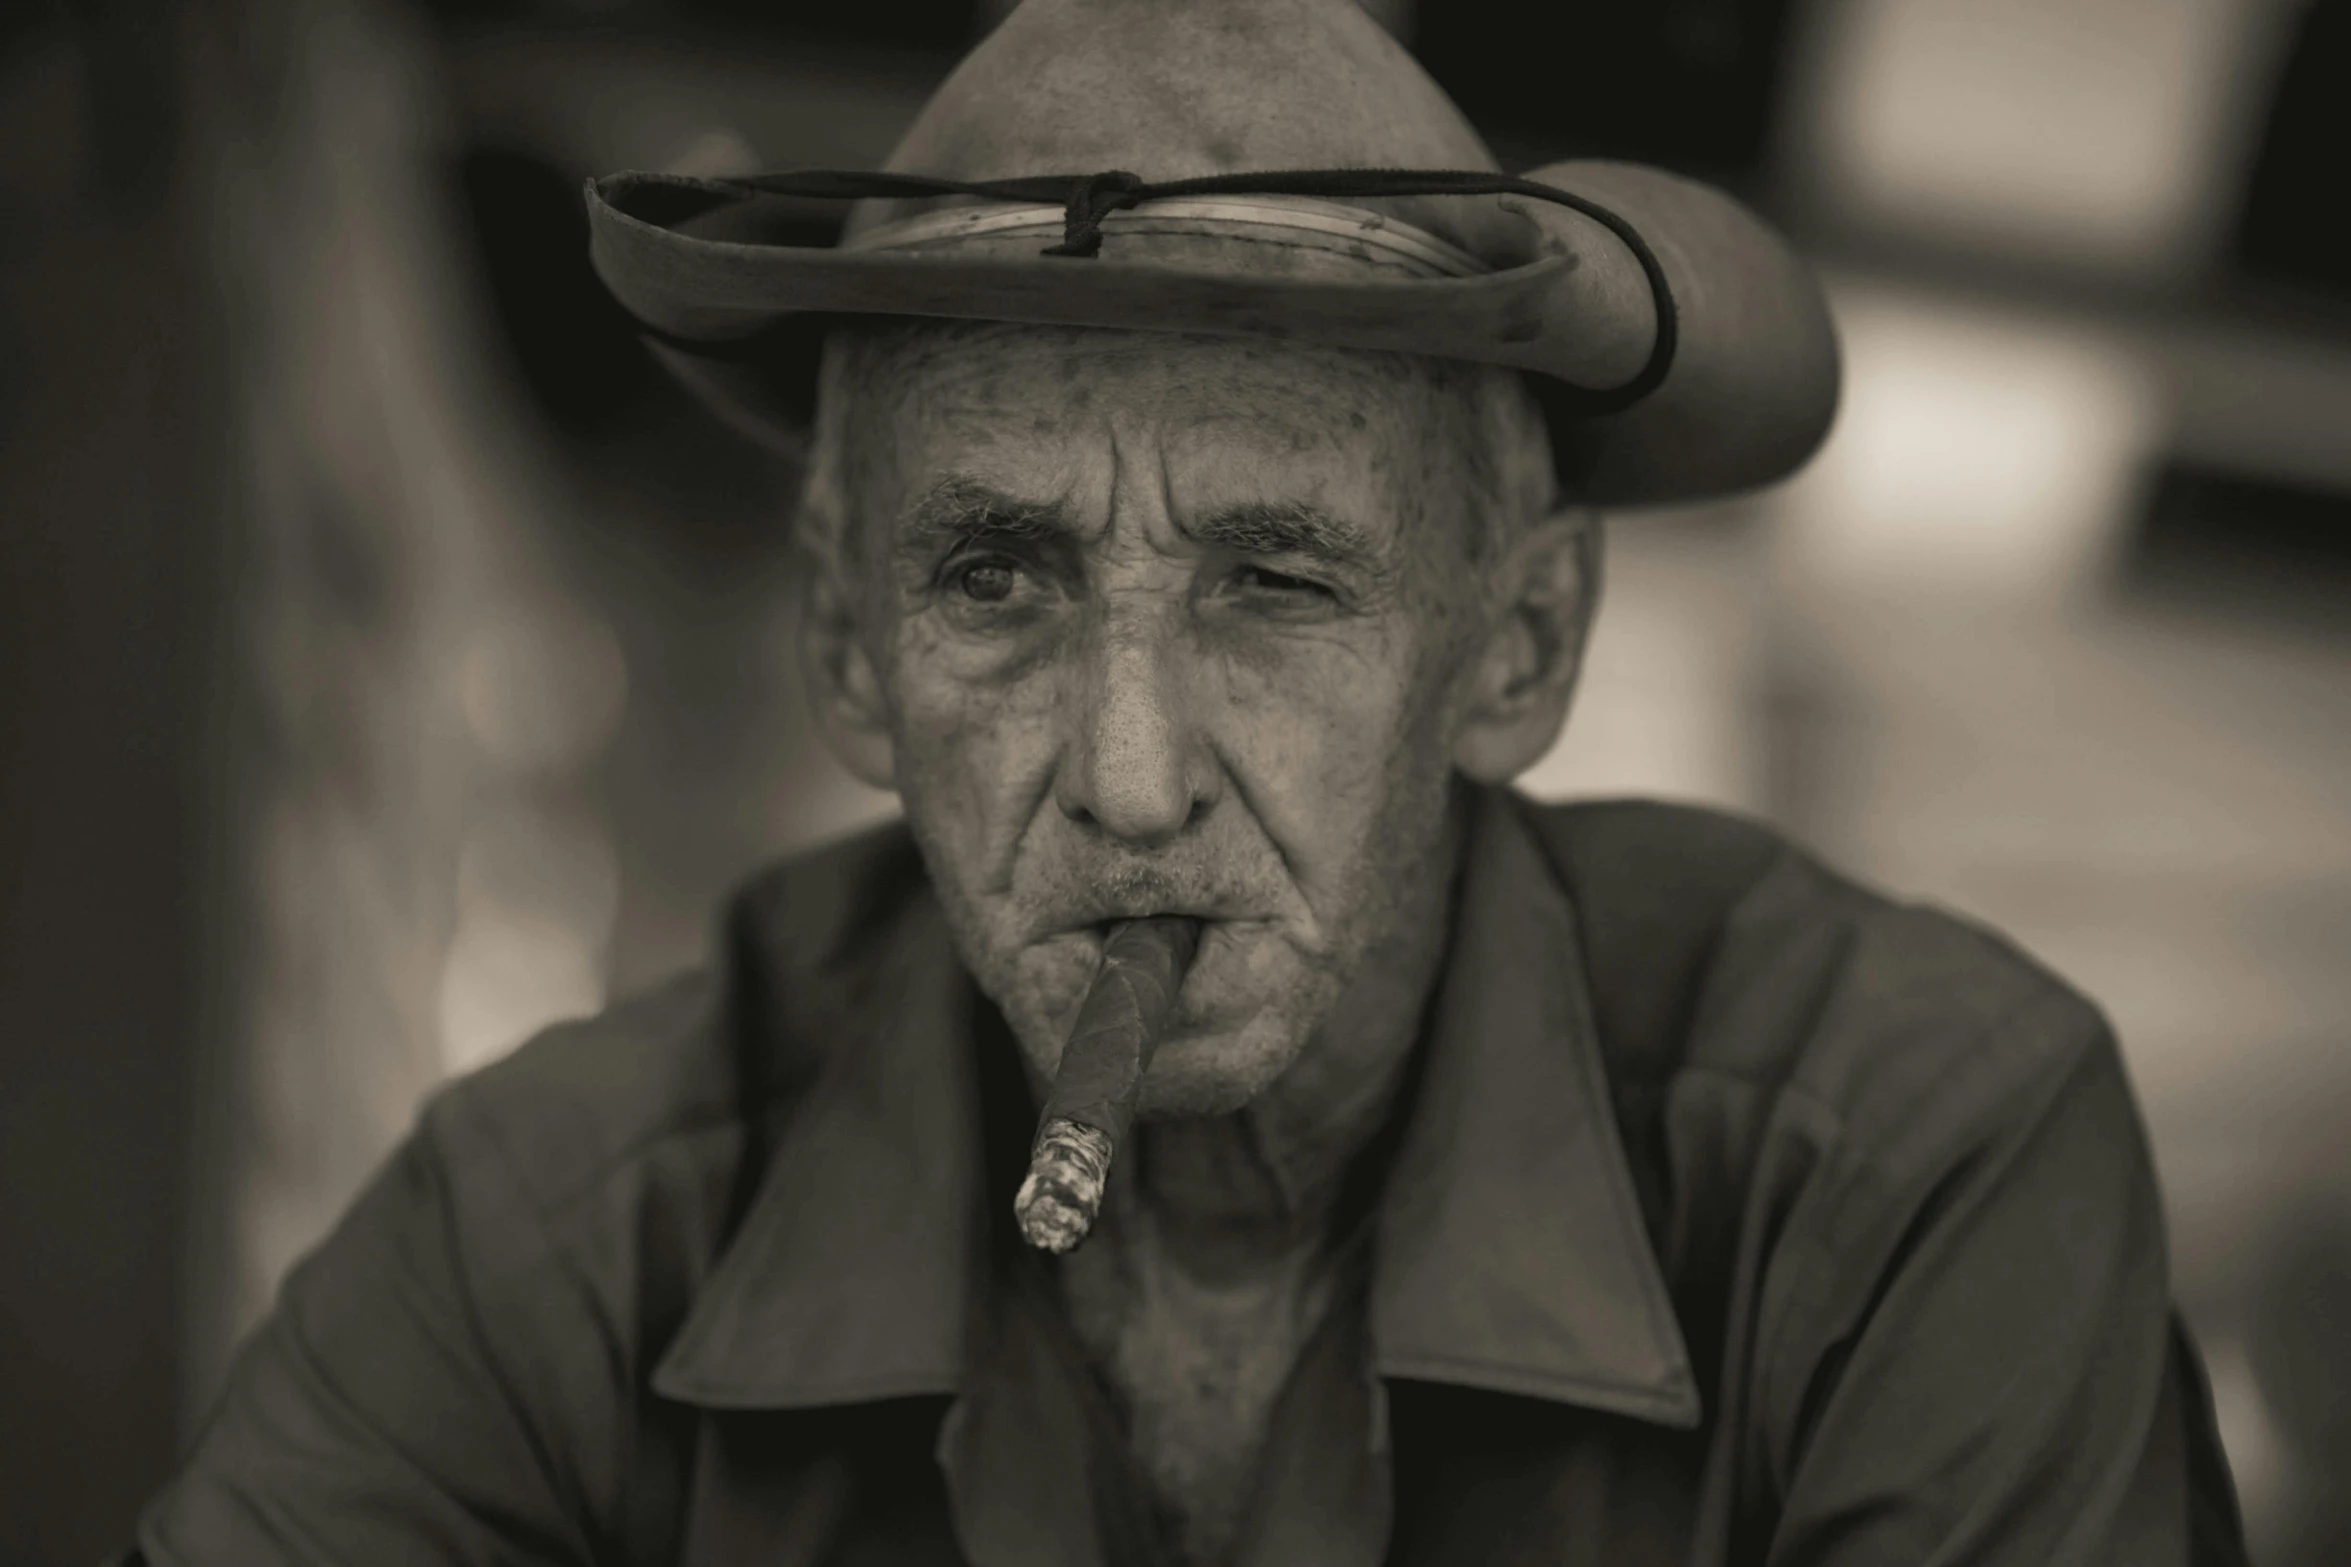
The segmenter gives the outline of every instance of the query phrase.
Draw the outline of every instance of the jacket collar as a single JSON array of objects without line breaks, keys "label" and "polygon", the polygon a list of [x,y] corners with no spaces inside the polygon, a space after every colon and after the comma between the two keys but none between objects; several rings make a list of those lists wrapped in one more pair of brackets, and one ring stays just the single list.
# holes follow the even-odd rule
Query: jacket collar
[{"label": "jacket collar", "polygon": [[762,966],[789,995],[766,1022],[779,1033],[822,1029],[830,1039],[747,1039],[741,1048],[789,1057],[816,1055],[815,1080],[787,1105],[758,1194],[654,1374],[654,1388],[668,1398],[719,1408],[809,1408],[956,1390],[963,1368],[970,1284],[980,1263],[981,1119],[972,1041],[972,988],[956,959],[938,906],[924,889],[877,931],[809,944],[837,951],[846,962],[814,964],[793,939],[795,878],[785,875],[743,905],[749,941],[739,960]]},{"label": "jacket collar", "polygon": [[1435,1001],[1426,1067],[1379,1210],[1371,1305],[1376,1364],[1383,1374],[1542,1397],[1683,1428],[1697,1425],[1701,1411],[1688,1357],[1645,1229],[1617,1126],[1585,979],[1577,912],[1513,799],[1496,791],[1480,797],[1466,839],[1454,938]]},{"label": "jacket collar", "polygon": [[[1586,986],[1576,910],[1513,801],[1490,791],[1472,809],[1452,948],[1435,1002],[1428,1059],[1378,1217],[1370,1318],[1375,1364],[1384,1375],[1453,1383],[1566,1402],[1686,1429],[1701,1418],[1694,1377],[1641,1217],[1615,1122]],[[973,1293],[988,1233],[973,1025],[976,997],[927,888],[912,886],[899,916],[853,940],[817,943],[847,956],[816,981],[828,1004],[792,1009],[834,1031],[814,1080],[781,1130],[769,1169],[744,1221],[653,1377],[663,1396],[716,1408],[806,1408],[960,1389]],[[778,896],[752,917],[751,961],[806,974],[807,915]]]}]

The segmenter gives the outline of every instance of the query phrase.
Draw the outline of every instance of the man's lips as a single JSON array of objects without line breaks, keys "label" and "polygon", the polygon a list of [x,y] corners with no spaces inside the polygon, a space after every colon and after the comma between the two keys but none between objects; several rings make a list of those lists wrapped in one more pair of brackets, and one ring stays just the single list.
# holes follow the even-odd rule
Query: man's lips
[{"label": "man's lips", "polygon": [[1252,910],[1243,910],[1220,901],[1150,900],[1127,901],[1119,900],[1093,905],[1040,922],[1037,940],[1081,933],[1101,938],[1112,925],[1135,919],[1172,917],[1190,919],[1206,928],[1231,924],[1263,923],[1266,917]]}]

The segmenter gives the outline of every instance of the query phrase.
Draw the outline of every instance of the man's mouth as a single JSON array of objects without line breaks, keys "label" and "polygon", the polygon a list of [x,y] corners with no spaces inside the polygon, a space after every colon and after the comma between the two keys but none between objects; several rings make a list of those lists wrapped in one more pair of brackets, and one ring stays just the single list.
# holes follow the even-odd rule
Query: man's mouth
[{"label": "man's mouth", "polygon": [[1047,925],[1046,937],[1082,933],[1098,940],[1105,939],[1114,928],[1135,920],[1174,918],[1188,920],[1204,928],[1247,921],[1249,915],[1216,901],[1157,900],[1132,902],[1115,900],[1092,905]]}]

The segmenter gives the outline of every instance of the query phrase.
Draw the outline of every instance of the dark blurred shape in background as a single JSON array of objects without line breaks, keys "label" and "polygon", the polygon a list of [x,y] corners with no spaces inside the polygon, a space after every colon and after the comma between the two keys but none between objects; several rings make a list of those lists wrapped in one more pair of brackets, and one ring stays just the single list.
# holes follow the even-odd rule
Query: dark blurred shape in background
[{"label": "dark blurred shape in background", "polygon": [[[717,899],[757,862],[889,811],[812,745],[793,662],[790,462],[721,428],[654,366],[587,266],[579,182],[608,170],[871,166],[1005,0],[37,0],[0,9],[0,862],[0,1562],[87,1562],[115,1544],[214,1393],[232,1343],[440,1081],[699,957]],[[1821,261],[1849,357],[1846,413],[1818,463],[1781,492],[1616,526],[1607,607],[1569,737],[1525,782],[1541,795],[1640,790],[1767,815],[1854,873],[1993,921],[2101,999],[2121,1028],[2173,1210],[2177,1288],[2204,1341],[2259,1560],[2280,1567],[2347,1561],[2351,1178],[2339,1149],[2351,1063],[2351,232],[2338,213],[2351,120],[2351,4],[2343,0],[1366,0],[1484,129],[1509,167],[1578,154],[1653,159],[1733,187],[1794,231]]]},{"label": "dark blurred shape in background", "polygon": [[2302,7],[2265,116],[2258,154],[2246,182],[2235,248],[2243,268],[2254,276],[2300,285],[2342,303],[2351,293],[2351,224],[2343,221],[2333,194],[2341,190],[2343,150],[2351,139],[2351,7],[2322,0]]},{"label": "dark blurred shape in background", "polygon": [[1660,163],[1750,192],[1768,152],[1794,0],[1661,0],[1641,5],[1533,6],[1521,0],[1451,0],[1416,8],[1405,33],[1424,65],[1482,130],[1504,164],[1522,168],[1565,157],[1610,157]]},{"label": "dark blurred shape in background", "polygon": [[2280,622],[2302,619],[2322,633],[2337,622],[2351,596],[2351,496],[2288,480],[2254,477],[2192,463],[2166,463],[2155,475],[2122,561],[2119,578],[2138,596],[2196,603],[2228,599],[2250,602],[2261,617]]},{"label": "dark blurred shape in background", "polygon": [[217,387],[186,167],[186,115],[172,33],[138,6],[87,6],[72,22],[38,5],[0,9],[0,904],[0,1561],[70,1559],[112,1535],[179,1446],[185,1177],[191,1148],[189,1040],[198,930],[187,865],[205,683],[188,659],[203,612],[185,589],[204,548],[220,429],[209,413]]}]

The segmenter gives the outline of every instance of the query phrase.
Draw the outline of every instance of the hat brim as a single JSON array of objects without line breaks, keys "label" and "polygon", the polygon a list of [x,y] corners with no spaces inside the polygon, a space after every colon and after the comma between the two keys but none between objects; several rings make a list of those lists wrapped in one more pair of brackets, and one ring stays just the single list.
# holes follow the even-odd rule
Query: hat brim
[{"label": "hat brim", "polygon": [[[858,249],[784,242],[737,218],[728,237],[713,237],[706,217],[726,199],[707,182],[630,173],[588,183],[592,265],[616,298],[647,330],[667,363],[736,428],[788,451],[810,415],[823,328],[841,316],[906,316],[1262,338],[1489,364],[1522,370],[1545,414],[1564,486],[1585,499],[1619,505],[1692,499],[1771,480],[1803,460],[1825,427],[1825,410],[1779,408],[1820,428],[1791,429],[1751,406],[1727,420],[1667,415],[1688,442],[1741,442],[1749,452],[1659,449],[1640,408],[1595,414],[1611,388],[1638,373],[1655,329],[1649,301],[1609,289],[1528,215],[1526,248],[1489,271],[1462,277],[1309,276],[1192,270],[1139,261]],[[1613,447],[1621,430],[1642,450],[1630,465]]]}]

